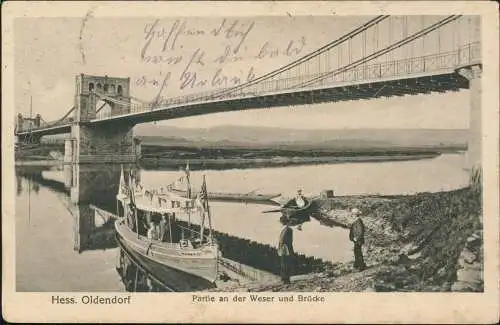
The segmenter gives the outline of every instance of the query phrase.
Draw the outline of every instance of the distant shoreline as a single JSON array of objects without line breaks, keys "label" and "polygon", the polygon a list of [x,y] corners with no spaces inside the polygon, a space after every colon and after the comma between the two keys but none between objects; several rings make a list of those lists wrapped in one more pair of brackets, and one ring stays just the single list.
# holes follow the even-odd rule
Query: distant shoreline
[{"label": "distant shoreline", "polygon": [[300,165],[334,164],[349,163],[379,162],[402,161],[430,159],[440,156],[440,153],[422,154],[371,156],[324,157],[290,157],[268,158],[241,158],[201,159],[197,158],[193,159],[147,158],[140,159],[140,166],[146,169],[175,167],[184,165],[188,160],[191,167],[220,168],[240,168],[244,167],[251,168],[299,166]]},{"label": "distant shoreline", "polygon": [[[263,158],[220,158],[214,159],[196,158],[192,159],[166,158],[140,158],[139,165],[146,169],[183,166],[188,160],[191,167],[220,168],[237,168],[246,167],[250,168],[257,167],[281,167],[303,165],[329,164],[376,162],[404,161],[430,159],[440,156],[440,153],[432,154],[417,154],[395,155],[371,156],[322,157],[285,157]],[[41,159],[32,160],[25,156],[25,159],[15,161],[15,166],[53,166],[62,165],[63,161],[59,160]]]}]

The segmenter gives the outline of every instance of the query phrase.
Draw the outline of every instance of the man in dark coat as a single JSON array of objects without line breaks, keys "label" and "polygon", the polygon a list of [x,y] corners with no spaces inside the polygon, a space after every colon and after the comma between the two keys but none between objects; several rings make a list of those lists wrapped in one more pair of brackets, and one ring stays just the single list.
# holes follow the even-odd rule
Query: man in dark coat
[{"label": "man in dark coat", "polygon": [[170,224],[172,240],[174,243],[178,243],[180,241],[181,237],[181,233],[177,220],[175,212],[173,212],[170,217]]},{"label": "man in dark coat", "polygon": [[170,214],[168,213],[164,213],[159,224],[159,240],[163,242],[171,242],[171,233]]},{"label": "man in dark coat", "polygon": [[351,211],[357,218],[352,224],[350,228],[349,238],[354,244],[354,256],[355,258],[354,267],[360,270],[364,270],[366,267],[363,256],[362,250],[362,246],[364,243],[364,237],[365,229],[364,224],[361,218],[361,212],[356,208]]},{"label": "man in dark coat", "polygon": [[136,226],[135,213],[135,209],[134,205],[130,203],[129,205],[128,203],[127,215],[127,219],[129,228],[134,232],[137,231]]},{"label": "man in dark coat", "polygon": [[293,230],[289,226],[289,220],[285,217],[281,217],[280,221],[284,226],[280,234],[278,248],[278,253],[280,257],[281,263],[281,278],[284,284],[290,284],[290,279],[291,267],[293,259],[294,254],[293,245]]}]

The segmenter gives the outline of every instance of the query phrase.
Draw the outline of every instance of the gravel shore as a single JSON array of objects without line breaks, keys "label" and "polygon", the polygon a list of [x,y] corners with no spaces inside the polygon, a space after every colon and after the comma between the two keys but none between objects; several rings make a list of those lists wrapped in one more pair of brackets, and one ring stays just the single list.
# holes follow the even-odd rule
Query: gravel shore
[{"label": "gravel shore", "polygon": [[352,263],[339,263],[325,266],[321,272],[293,277],[290,285],[278,283],[262,283],[236,288],[228,288],[223,291],[278,291],[317,292],[406,291],[483,291],[482,270],[483,266],[482,253],[481,191],[476,188],[465,188],[453,191],[433,193],[423,193],[405,196],[350,196],[316,200],[318,211],[314,218],[318,219],[323,225],[331,227],[339,226],[348,228],[353,220],[348,211],[355,207],[363,211],[366,230],[365,258],[368,268],[363,271],[354,271]]}]

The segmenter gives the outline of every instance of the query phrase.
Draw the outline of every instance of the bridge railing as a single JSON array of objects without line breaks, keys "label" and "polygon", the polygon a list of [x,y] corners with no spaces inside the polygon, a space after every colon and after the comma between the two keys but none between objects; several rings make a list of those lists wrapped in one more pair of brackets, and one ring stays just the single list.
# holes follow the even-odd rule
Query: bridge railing
[{"label": "bridge railing", "polygon": [[[457,50],[412,58],[363,65],[344,71],[333,72],[330,74],[312,74],[302,75],[297,77],[283,78],[275,80],[268,80],[252,86],[239,92],[243,97],[245,94],[258,95],[293,89],[298,90],[305,88],[328,86],[339,84],[376,81],[391,78],[410,76],[417,74],[436,73],[443,71],[448,71],[462,65],[465,65],[475,60],[479,60],[481,56],[480,49],[480,43],[476,42],[461,47]],[[318,77],[318,81],[305,87],[300,86]]]},{"label": "bridge railing", "polygon": [[[418,57],[371,64],[364,64],[348,70],[331,73],[312,85],[307,86],[307,88],[332,86],[339,84],[376,81],[420,74],[445,72],[452,70],[458,66],[465,65],[481,58],[480,43],[476,42],[461,47],[454,51],[446,52]],[[180,105],[202,103],[208,101],[238,98],[247,98],[277,93],[281,91],[298,90],[304,89],[301,84],[325,75],[317,73],[273,80],[268,80],[246,88],[241,88],[236,91],[227,93],[222,96],[217,96],[215,91],[208,91],[164,99],[154,104],[131,104],[131,113],[138,113],[175,108]],[[99,118],[123,115],[119,112],[109,112]],[[220,93],[222,89],[218,89],[216,93]]]}]

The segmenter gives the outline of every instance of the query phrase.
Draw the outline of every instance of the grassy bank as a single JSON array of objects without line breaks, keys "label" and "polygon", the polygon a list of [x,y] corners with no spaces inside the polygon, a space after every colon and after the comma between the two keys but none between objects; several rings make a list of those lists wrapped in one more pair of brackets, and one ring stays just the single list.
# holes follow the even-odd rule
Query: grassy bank
[{"label": "grassy bank", "polygon": [[[365,213],[364,219],[367,230],[365,250],[365,257],[368,267],[364,272],[353,271],[352,262],[325,267],[322,272],[295,280],[289,285],[272,285],[255,288],[252,291],[384,291],[450,291],[452,284],[456,281],[459,258],[471,235],[482,228],[480,220],[481,212],[481,192],[476,188],[467,188],[448,192],[424,193],[409,196],[375,197],[342,197],[318,201],[321,207],[316,217],[327,226],[341,226],[348,227],[352,221],[351,216],[345,211],[356,206]],[[481,283],[477,288],[471,291],[483,291]]]},{"label": "grassy bank", "polygon": [[361,156],[337,156],[315,157],[297,157],[299,156],[287,157],[281,156],[262,158],[245,158],[229,157],[180,159],[178,158],[149,158],[145,157],[140,160],[141,167],[148,169],[176,169],[180,166],[185,165],[186,161],[189,161],[191,167],[199,169],[219,169],[244,168],[282,167],[296,165],[332,164],[347,163],[370,162],[405,161],[436,158],[440,154],[393,154],[395,155]]},{"label": "grassy bank", "polygon": [[376,147],[372,146],[360,147],[321,147],[303,146],[297,145],[293,146],[267,145],[240,147],[229,146],[223,144],[211,146],[204,146],[194,144],[190,146],[175,146],[142,144],[142,157],[147,158],[172,159],[203,159],[232,158],[256,159],[280,157],[349,157],[375,156],[430,155],[463,150],[463,147],[443,146],[422,146],[408,147],[400,146]]}]

